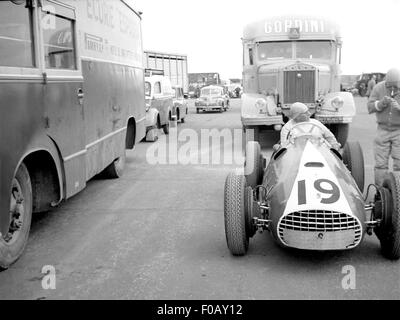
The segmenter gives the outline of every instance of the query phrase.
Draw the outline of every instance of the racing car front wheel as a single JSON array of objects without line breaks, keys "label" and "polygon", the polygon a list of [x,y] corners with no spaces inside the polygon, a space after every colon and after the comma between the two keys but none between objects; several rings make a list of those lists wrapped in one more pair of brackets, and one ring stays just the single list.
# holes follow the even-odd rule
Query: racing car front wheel
[{"label": "racing car front wheel", "polygon": [[225,183],[224,198],[224,212],[225,230],[227,245],[230,251],[234,255],[241,256],[247,254],[249,243],[249,236],[246,231],[246,198],[245,194],[247,185],[246,178],[242,175],[238,175],[234,173],[230,173],[227,178]]},{"label": "racing car front wheel", "polygon": [[385,205],[388,209],[382,220],[381,224],[376,231],[379,236],[382,252],[385,257],[392,260],[396,260],[400,258],[400,172],[390,172],[383,184],[383,188],[387,189],[391,195],[391,197],[385,197],[386,201],[392,202]]},{"label": "racing car front wheel", "polygon": [[261,154],[261,148],[259,143],[255,141],[248,141],[246,147],[244,172],[248,185],[254,188],[262,182],[263,174],[263,162],[264,164],[263,158]]},{"label": "racing car front wheel", "polygon": [[354,142],[348,141],[344,147],[343,156],[343,162],[347,167],[354,179],[361,193],[364,191],[365,174],[364,167],[364,162],[363,153],[360,145],[358,142]]}]

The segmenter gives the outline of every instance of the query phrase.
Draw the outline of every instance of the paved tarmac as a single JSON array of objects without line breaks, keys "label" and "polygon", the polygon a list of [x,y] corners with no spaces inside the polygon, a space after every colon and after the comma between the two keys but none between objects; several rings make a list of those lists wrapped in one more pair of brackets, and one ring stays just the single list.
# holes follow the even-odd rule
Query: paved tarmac
[{"label": "paved tarmac", "polygon": [[[223,213],[223,194],[225,178],[230,171],[240,168],[241,153],[240,138],[233,135],[241,130],[240,113],[240,100],[231,100],[232,108],[225,113],[196,113],[191,100],[190,111],[184,124],[179,124],[177,133],[182,141],[175,147],[179,155],[175,165],[170,157],[163,157],[164,134],[157,143],[141,143],[132,151],[128,151],[126,172],[120,180],[92,180],[84,191],[51,212],[34,216],[29,242],[23,255],[10,269],[0,273],[0,299],[233,299],[400,299],[400,262],[387,261],[381,254],[379,242],[375,236],[367,237],[359,247],[350,251],[320,253],[285,250],[279,247],[268,233],[258,234],[251,240],[248,254],[243,257],[233,257],[226,246]],[[364,152],[367,184],[373,181],[373,161],[372,144],[376,129],[374,116],[366,114],[366,99],[356,97],[357,114],[351,127],[350,139],[360,141]],[[208,134],[208,130],[229,128],[224,134],[233,138],[236,147],[230,154],[232,143],[229,139],[218,145],[201,140],[201,132]],[[44,290],[42,268],[46,265],[54,266],[56,271],[56,289]],[[343,289],[342,283],[346,273],[346,266],[353,266],[356,273],[355,289]],[[213,153],[224,149],[225,164],[212,164]],[[263,151],[267,154],[278,135],[274,134]],[[185,142],[183,133],[197,143],[197,147]],[[167,158],[172,164],[151,164],[157,161],[163,163]]]}]

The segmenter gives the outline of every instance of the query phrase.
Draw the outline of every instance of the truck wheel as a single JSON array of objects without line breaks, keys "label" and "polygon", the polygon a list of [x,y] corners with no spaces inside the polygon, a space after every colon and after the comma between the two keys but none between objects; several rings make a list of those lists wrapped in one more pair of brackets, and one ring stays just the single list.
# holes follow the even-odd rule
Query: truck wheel
[{"label": "truck wheel", "polygon": [[259,143],[255,141],[249,141],[246,146],[245,161],[244,174],[247,180],[247,184],[253,188],[261,184],[263,176],[263,159],[261,153],[261,148]]},{"label": "truck wheel", "polygon": [[196,112],[198,115],[200,111],[199,108],[196,108]]},{"label": "truck wheel", "polygon": [[347,167],[354,179],[361,193],[363,193],[364,189],[365,176],[364,163],[363,153],[359,142],[350,142],[350,141],[345,144],[343,155],[343,162]]},{"label": "truck wheel", "polygon": [[7,235],[0,236],[0,269],[6,269],[20,257],[24,249],[28,239],[31,224],[32,214],[32,189],[30,177],[27,169],[25,165],[21,164],[12,182],[10,206],[10,223]]},{"label": "truck wheel", "polygon": [[241,256],[247,254],[249,243],[249,237],[246,232],[246,212],[245,214],[246,207],[245,200],[246,178],[242,175],[237,175],[234,173],[230,173],[227,178],[225,183],[224,198],[224,211],[225,233],[228,248],[233,255]]},{"label": "truck wheel", "polygon": [[125,166],[126,158],[126,151],[124,150],[123,154],[117,159],[112,162],[109,166],[105,168],[103,172],[103,176],[107,179],[116,179],[122,177]]},{"label": "truck wheel", "polygon": [[337,140],[341,145],[343,147],[345,146],[348,138],[349,130],[349,124],[332,124],[329,126],[332,133],[333,133]]},{"label": "truck wheel", "polygon": [[389,208],[386,213],[377,232],[380,240],[382,253],[386,258],[393,260],[398,260],[400,257],[400,172],[390,172],[384,182],[383,187],[389,190],[391,197],[386,197],[386,199],[390,199],[391,203],[386,204]]},{"label": "truck wheel", "polygon": [[259,127],[245,127],[244,130],[244,138],[245,136],[244,146],[246,146],[248,141],[259,141],[259,137],[260,131]]}]

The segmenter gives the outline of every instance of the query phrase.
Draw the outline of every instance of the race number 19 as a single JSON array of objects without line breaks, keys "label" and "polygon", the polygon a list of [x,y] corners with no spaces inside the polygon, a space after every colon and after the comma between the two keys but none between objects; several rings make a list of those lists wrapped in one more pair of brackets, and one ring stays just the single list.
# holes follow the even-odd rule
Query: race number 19
[{"label": "race number 19", "polygon": [[[330,197],[321,199],[321,203],[326,204],[330,204],[334,203],[338,201],[340,197],[340,190],[338,186],[333,182],[327,179],[319,179],[314,182],[314,189],[323,194],[330,195]],[[306,180],[299,180],[298,183],[298,205],[303,205],[307,204],[306,185]],[[328,189],[324,188],[323,184],[327,184],[331,187]]]}]

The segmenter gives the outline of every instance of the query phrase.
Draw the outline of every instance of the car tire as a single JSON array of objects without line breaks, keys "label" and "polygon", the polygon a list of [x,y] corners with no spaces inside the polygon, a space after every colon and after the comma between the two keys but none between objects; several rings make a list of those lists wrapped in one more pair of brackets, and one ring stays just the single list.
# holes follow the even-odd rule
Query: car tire
[{"label": "car tire", "polygon": [[246,179],[243,175],[238,175],[234,173],[230,173],[226,179],[224,193],[224,212],[225,232],[227,245],[231,253],[236,256],[242,256],[247,253],[249,245],[249,237],[246,231],[246,205],[245,201]]},{"label": "car tire", "polygon": [[337,140],[341,145],[343,147],[346,145],[349,133],[349,124],[331,124],[329,127],[329,128],[336,138]]},{"label": "car tire", "polygon": [[117,179],[121,177],[122,177],[125,166],[126,160],[126,150],[124,150],[123,154],[118,158],[112,162],[109,166],[105,168],[103,172],[103,176],[107,179]]},{"label": "car tire", "polygon": [[162,128],[165,135],[168,135],[170,130],[170,126],[169,121],[167,124],[163,125],[163,126]]},{"label": "car tire", "polygon": [[245,159],[244,174],[246,178],[248,185],[253,188],[261,184],[264,170],[263,166],[264,162],[261,153],[261,148],[259,143],[255,141],[249,141],[246,146]]},{"label": "car tire", "polygon": [[[15,212],[19,216],[14,218],[18,221],[11,221],[10,224],[9,231],[6,237],[0,236],[0,269],[6,269],[18,259],[22,254],[28,240],[31,223],[32,215],[33,198],[32,193],[32,186],[29,173],[25,165],[22,163],[19,167],[13,179],[12,185],[10,207],[10,213]],[[21,224],[19,228],[11,234],[12,230],[12,226],[11,223],[16,224],[14,223]]]},{"label": "car tire", "polygon": [[364,189],[365,178],[364,161],[363,153],[359,142],[348,141],[344,147],[343,156],[343,162],[351,173],[361,193],[363,193]]},{"label": "car tire", "polygon": [[378,227],[380,229],[378,232],[381,245],[382,254],[387,258],[391,260],[398,260],[400,257],[400,172],[390,172],[386,178],[383,183],[383,187],[389,190],[391,196],[385,199],[390,199],[391,203],[385,204],[390,207],[383,221],[381,222],[382,226]]}]

